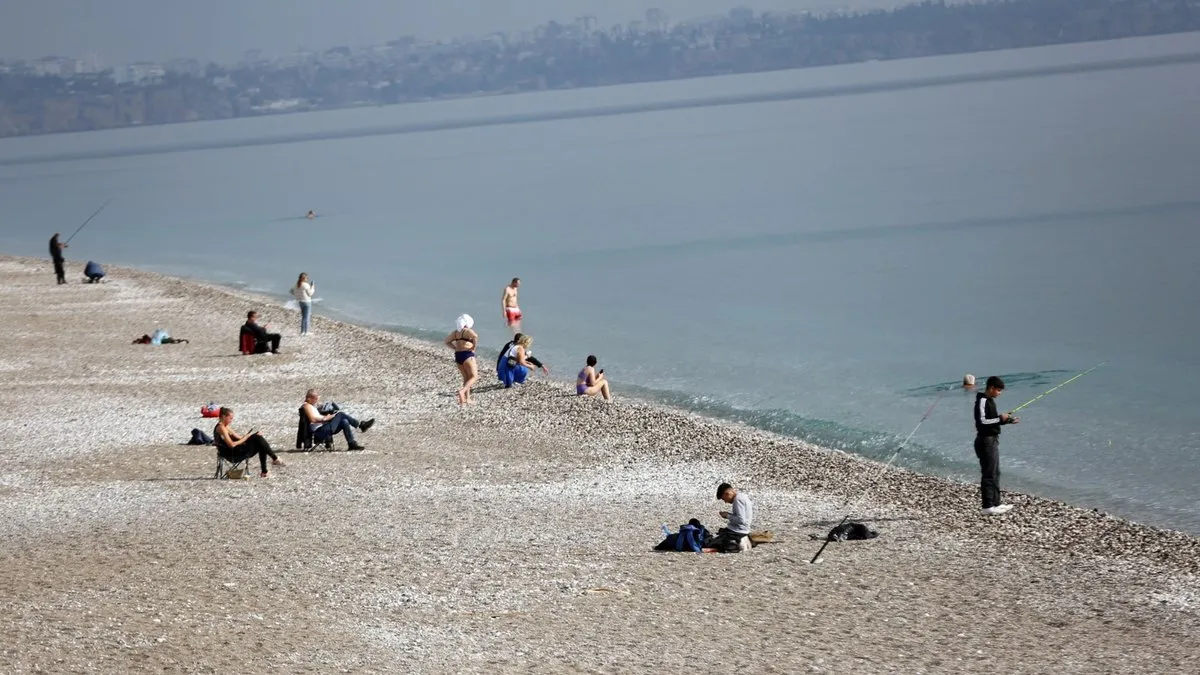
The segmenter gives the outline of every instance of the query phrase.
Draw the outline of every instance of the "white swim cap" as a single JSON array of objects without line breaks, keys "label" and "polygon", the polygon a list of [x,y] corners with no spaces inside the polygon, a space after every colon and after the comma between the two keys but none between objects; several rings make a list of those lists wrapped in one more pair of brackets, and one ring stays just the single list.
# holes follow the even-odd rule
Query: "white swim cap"
[{"label": "white swim cap", "polygon": [[464,329],[473,327],[473,318],[468,314],[461,314],[456,320],[456,326],[459,331]]},{"label": "white swim cap", "polygon": [[964,376],[963,380],[963,384],[967,386],[971,386],[975,384],[975,379],[974,375],[968,373]]}]

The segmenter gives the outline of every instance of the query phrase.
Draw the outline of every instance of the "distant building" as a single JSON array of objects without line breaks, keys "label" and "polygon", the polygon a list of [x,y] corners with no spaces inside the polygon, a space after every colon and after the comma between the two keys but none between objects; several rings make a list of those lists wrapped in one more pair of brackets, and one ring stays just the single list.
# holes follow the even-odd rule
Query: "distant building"
[{"label": "distant building", "polygon": [[753,21],[754,15],[753,10],[747,7],[741,6],[730,10],[728,14],[730,21],[736,25],[744,25]]},{"label": "distant building", "polygon": [[184,58],[170,60],[164,63],[163,66],[166,72],[195,77],[204,75],[206,66],[196,59]]},{"label": "distant building", "polygon": [[666,32],[669,27],[668,16],[666,12],[661,9],[655,8],[650,8],[645,13],[645,22],[648,30],[652,32]]},{"label": "distant building", "polygon": [[588,15],[576,18],[575,23],[576,28],[581,35],[586,36],[592,35],[597,29],[598,22],[595,16]]},{"label": "distant building", "polygon": [[116,67],[113,70],[113,79],[118,84],[124,84],[128,83],[137,85],[153,83],[162,79],[166,74],[166,69],[161,65],[149,62],[140,62]]},{"label": "distant building", "polygon": [[68,77],[74,75],[77,71],[77,63],[75,59],[71,59],[54,56],[48,56],[33,61],[29,63],[30,70],[33,74],[41,76],[49,76]]}]

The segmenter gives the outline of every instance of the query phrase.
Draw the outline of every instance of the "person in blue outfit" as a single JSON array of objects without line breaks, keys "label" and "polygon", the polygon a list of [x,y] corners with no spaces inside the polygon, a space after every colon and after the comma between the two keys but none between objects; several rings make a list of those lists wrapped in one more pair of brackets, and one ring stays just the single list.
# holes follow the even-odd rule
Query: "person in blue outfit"
[{"label": "person in blue outfit", "polygon": [[103,268],[97,263],[93,261],[89,261],[86,265],[84,273],[88,283],[98,283],[105,275]]},{"label": "person in blue outfit", "polygon": [[507,343],[503,349],[497,363],[497,371],[498,379],[503,383],[505,388],[511,388],[513,384],[523,384],[534,369],[540,367],[545,373],[549,373],[549,369],[532,355],[531,350],[532,340],[530,336],[518,333],[512,342]]}]

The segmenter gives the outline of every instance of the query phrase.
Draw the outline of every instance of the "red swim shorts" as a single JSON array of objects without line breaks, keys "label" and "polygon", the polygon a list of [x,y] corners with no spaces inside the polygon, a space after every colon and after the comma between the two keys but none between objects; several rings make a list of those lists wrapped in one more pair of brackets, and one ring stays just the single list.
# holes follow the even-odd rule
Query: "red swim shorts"
[{"label": "red swim shorts", "polygon": [[508,326],[522,319],[522,313],[518,307],[507,307],[505,310]]}]

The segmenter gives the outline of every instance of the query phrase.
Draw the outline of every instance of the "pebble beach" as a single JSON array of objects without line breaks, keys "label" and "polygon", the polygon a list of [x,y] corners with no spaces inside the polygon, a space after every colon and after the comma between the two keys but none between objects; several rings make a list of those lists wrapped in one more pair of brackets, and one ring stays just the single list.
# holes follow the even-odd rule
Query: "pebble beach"
[{"label": "pebble beach", "polygon": [[[401,335],[332,320],[315,311],[312,335],[298,336],[299,315],[270,297],[114,266],[103,284],[80,284],[81,263],[68,261],[68,285],[57,286],[50,261],[0,255],[0,374],[8,420],[0,444],[0,603],[0,672],[326,672],[662,672],[688,669],[828,673],[1200,673],[1200,538],[1029,495],[1004,492],[1014,511],[995,519],[980,515],[978,487],[913,473],[732,423],[719,422],[624,395],[616,379],[613,403],[574,396],[572,377],[586,354],[510,390],[498,388],[491,359],[482,355],[474,405],[457,406],[458,375],[449,349]],[[769,530],[776,541],[739,554],[658,553],[664,522],[673,530],[693,516],[714,532],[722,525],[714,489],[723,481],[748,492],[755,504],[755,530]],[[235,409],[235,430],[259,429],[287,465],[263,477],[214,481],[215,448],[185,445],[192,428],[213,431],[199,409],[210,401]],[[378,419],[359,439],[366,451],[295,452],[297,410],[310,386],[357,417]],[[239,355],[237,333],[250,308],[284,338],[279,355]],[[880,533],[874,540],[833,543],[810,565],[821,540],[853,504],[852,517]],[[130,344],[158,326],[188,344]],[[501,329],[476,326],[484,344],[502,344]]]}]

